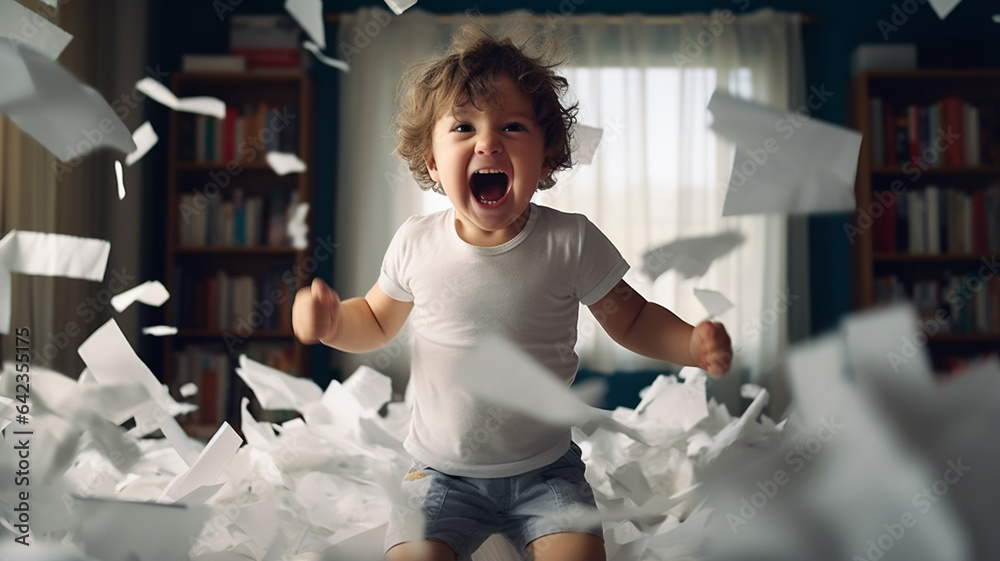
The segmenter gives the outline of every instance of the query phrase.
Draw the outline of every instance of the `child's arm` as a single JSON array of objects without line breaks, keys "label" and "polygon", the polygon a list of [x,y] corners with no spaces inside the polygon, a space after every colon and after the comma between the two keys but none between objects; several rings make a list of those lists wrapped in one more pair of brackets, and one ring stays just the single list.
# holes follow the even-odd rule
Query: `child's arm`
[{"label": "child's arm", "polygon": [[359,353],[377,349],[391,341],[399,331],[413,306],[413,302],[402,302],[389,297],[375,284],[364,298],[357,297],[341,301],[338,295],[324,282],[317,277],[310,286],[299,289],[293,302],[292,322],[295,335],[305,344],[320,342],[342,351]]},{"label": "child's arm", "polygon": [[696,327],[690,325],[662,306],[648,301],[623,280],[599,301],[589,307],[599,322],[613,340],[630,350],[647,357],[682,365],[696,366],[718,376],[726,373],[731,365],[732,351],[730,339],[723,325],[717,322],[703,321]]}]

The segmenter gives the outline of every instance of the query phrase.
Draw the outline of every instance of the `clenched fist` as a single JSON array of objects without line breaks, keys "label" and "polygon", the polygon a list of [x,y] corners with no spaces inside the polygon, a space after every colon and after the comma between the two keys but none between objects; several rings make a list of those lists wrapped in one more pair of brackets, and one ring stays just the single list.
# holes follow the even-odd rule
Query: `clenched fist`
[{"label": "clenched fist", "polygon": [[319,278],[315,278],[310,286],[304,287],[298,290],[293,303],[292,314],[292,324],[295,335],[303,344],[312,344],[322,340],[330,340],[336,335],[341,301],[337,293]]},{"label": "clenched fist", "polygon": [[698,324],[692,331],[689,350],[697,366],[715,376],[721,376],[728,372],[732,362],[733,354],[730,338],[723,324],[706,320]]}]

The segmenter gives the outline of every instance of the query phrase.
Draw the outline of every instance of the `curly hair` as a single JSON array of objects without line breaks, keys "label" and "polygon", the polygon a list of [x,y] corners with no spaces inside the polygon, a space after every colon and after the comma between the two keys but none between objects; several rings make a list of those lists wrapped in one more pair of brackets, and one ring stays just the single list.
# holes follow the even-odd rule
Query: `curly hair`
[{"label": "curly hair", "polygon": [[[478,109],[484,104],[496,104],[497,80],[504,76],[510,77],[524,93],[531,97],[539,125],[544,132],[545,157],[544,164],[554,172],[572,167],[571,148],[572,127],[576,121],[577,104],[563,105],[560,98],[568,89],[568,82],[552,70],[559,64],[549,64],[543,55],[533,56],[526,54],[528,43],[516,45],[510,37],[494,38],[479,24],[466,24],[457,31],[447,55],[440,59],[415,64],[406,71],[399,85],[396,139],[396,153],[402,157],[422,190],[432,189],[434,185],[426,166],[425,155],[431,150],[431,134],[435,123],[445,112],[470,103]],[[551,175],[540,183],[539,189],[551,188],[556,182]]]}]

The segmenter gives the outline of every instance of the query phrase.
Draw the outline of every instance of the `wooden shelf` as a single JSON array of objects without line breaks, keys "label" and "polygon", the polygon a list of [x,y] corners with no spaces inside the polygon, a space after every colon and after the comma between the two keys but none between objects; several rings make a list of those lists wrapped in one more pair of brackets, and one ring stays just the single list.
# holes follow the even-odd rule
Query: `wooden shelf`
[{"label": "wooden shelf", "polygon": [[992,343],[1000,347],[1000,333],[939,333],[930,337],[928,340],[934,343]]},{"label": "wooden shelf", "polygon": [[295,257],[299,250],[293,247],[281,246],[178,246],[175,250],[175,254],[182,255],[260,255],[265,256],[269,255]]},{"label": "wooden shelf", "polygon": [[234,163],[240,166],[244,171],[268,171],[273,172],[272,168],[265,162],[240,162],[235,160],[231,162],[224,161],[212,162],[182,161],[174,162],[175,169],[178,171],[201,171],[205,172],[225,170],[230,163]]},{"label": "wooden shelf", "polygon": [[871,258],[875,261],[892,262],[916,262],[920,263],[933,262],[975,262],[990,258],[991,254],[924,254],[902,253],[873,253]]},{"label": "wooden shelf", "polygon": [[[233,328],[224,330],[214,329],[180,329],[173,337],[180,338],[199,338],[203,339],[220,338],[220,339],[226,335],[235,335],[241,338],[235,327]],[[251,333],[250,337],[254,338],[267,339],[287,338],[292,339],[295,337],[293,331],[287,330],[256,330]]]},{"label": "wooden shelf", "polygon": [[[978,166],[976,167],[949,168],[937,167],[920,168],[921,175],[929,177],[962,176],[1000,175],[1000,166]],[[890,167],[880,166],[872,169],[871,173],[875,175],[904,176],[909,176],[914,174],[915,167],[907,171],[900,167]]]}]

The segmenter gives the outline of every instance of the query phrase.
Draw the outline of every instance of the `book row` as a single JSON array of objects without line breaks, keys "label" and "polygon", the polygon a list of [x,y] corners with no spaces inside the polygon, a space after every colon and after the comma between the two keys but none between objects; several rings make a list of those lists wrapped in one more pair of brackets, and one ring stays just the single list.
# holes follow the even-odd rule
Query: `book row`
[{"label": "book row", "polygon": [[978,107],[958,97],[952,96],[927,105],[885,100],[876,96],[869,99],[870,119],[870,144],[874,166],[900,167],[917,166],[925,169],[929,167],[944,167],[953,168],[977,166],[1000,160],[1000,129],[995,108],[991,106]]},{"label": "book row", "polygon": [[295,278],[291,275],[285,274],[287,269],[275,269],[260,277],[246,275],[232,276],[220,270],[214,274],[198,275],[189,272],[179,263],[174,270],[174,286],[179,288],[176,295],[177,303],[172,309],[172,325],[182,329],[228,330],[240,338],[246,338],[256,331],[291,331],[291,306],[295,291]]},{"label": "book row", "polygon": [[247,103],[241,107],[227,106],[225,119],[219,119],[210,116],[185,113],[178,114],[178,134],[177,157],[178,161],[222,164],[230,162],[258,164],[264,163],[266,152],[285,152],[297,154],[299,149],[298,109],[296,104],[273,105],[263,102]]},{"label": "book row", "polygon": [[1000,251],[1000,185],[970,192],[952,188],[941,188],[935,185],[929,185],[921,189],[876,192],[873,196],[881,202],[884,212],[872,221],[873,249],[876,253],[907,252],[921,254],[982,254]]},{"label": "book row", "polygon": [[896,275],[883,275],[875,278],[875,304],[880,305],[901,302],[912,302],[921,320],[933,322],[935,329],[943,333],[1000,334],[1000,276],[989,269],[961,273],[946,272],[939,278],[915,278],[907,282]]},{"label": "book row", "polygon": [[245,196],[241,188],[234,188],[232,199],[223,199],[219,196],[209,198],[199,194],[185,193],[180,196],[179,242],[181,246],[264,246],[279,247],[292,245],[288,231],[288,225],[299,202],[298,191],[276,188],[268,192],[267,196]]}]

